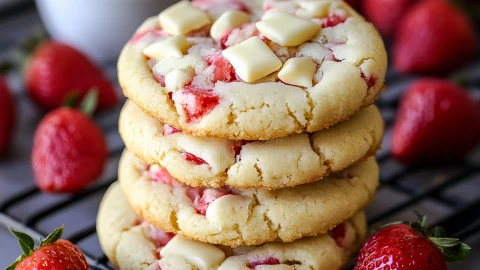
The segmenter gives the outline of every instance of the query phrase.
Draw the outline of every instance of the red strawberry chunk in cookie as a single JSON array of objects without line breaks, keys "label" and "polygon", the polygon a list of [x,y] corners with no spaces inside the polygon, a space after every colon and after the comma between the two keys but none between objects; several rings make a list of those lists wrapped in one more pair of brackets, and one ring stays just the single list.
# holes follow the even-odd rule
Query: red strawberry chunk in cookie
[{"label": "red strawberry chunk in cookie", "polygon": [[329,231],[329,235],[333,238],[338,246],[343,248],[345,243],[344,242],[345,237],[346,233],[346,228],[345,223],[341,223],[331,230]]},{"label": "red strawberry chunk in cookie", "polygon": [[192,201],[194,207],[198,214],[205,215],[208,207],[211,203],[217,199],[226,195],[232,194],[236,194],[235,190],[231,188],[225,187],[213,189],[211,188],[199,187],[193,188],[195,187],[190,187],[187,191],[187,195]]},{"label": "red strawberry chunk in cookie", "polygon": [[172,185],[175,181],[168,171],[164,168],[161,167],[157,165],[151,165],[149,169],[150,175],[151,178],[153,182],[156,182],[165,184]]},{"label": "red strawberry chunk in cookie", "polygon": [[156,82],[157,82],[163,87],[167,86],[166,85],[165,81],[165,77],[161,75],[157,74],[156,76],[155,74],[155,78],[154,76]]},{"label": "red strawberry chunk in cookie", "polygon": [[256,23],[248,23],[239,28],[236,28],[232,30],[225,34],[225,36],[221,38],[220,44],[222,49],[224,49],[230,46],[232,46],[242,42],[254,36],[258,36],[261,34],[260,33],[256,27]]},{"label": "red strawberry chunk in cookie", "polygon": [[366,76],[362,71],[361,76],[363,80],[364,80],[367,85],[367,89],[369,89],[373,87],[376,83],[377,82],[377,78],[373,76]]},{"label": "red strawberry chunk in cookie", "polygon": [[213,72],[212,81],[214,83],[219,81],[230,82],[236,79],[235,71],[233,67],[229,61],[223,56],[221,50],[212,54],[208,55],[205,59],[208,65],[213,68]]},{"label": "red strawberry chunk in cookie", "polygon": [[169,134],[178,133],[182,131],[178,129],[167,124],[164,124],[164,135],[171,135]]},{"label": "red strawberry chunk in cookie", "polygon": [[131,39],[131,43],[135,43],[139,41],[145,37],[150,36],[154,37],[155,38],[162,37],[166,37],[169,35],[161,29],[148,29],[150,30],[146,30],[135,33]]},{"label": "red strawberry chunk in cookie", "polygon": [[201,158],[198,157],[190,153],[186,152],[185,152],[182,154],[185,159],[190,162],[196,165],[198,165],[209,164],[206,161]]},{"label": "red strawberry chunk in cookie", "polygon": [[213,110],[219,103],[219,97],[211,90],[197,88],[193,86],[189,86],[182,90],[183,97],[182,104],[184,108],[187,115],[187,122],[192,122],[197,120],[201,118]]},{"label": "red strawberry chunk in cookie", "polygon": [[221,14],[227,11],[234,10],[243,11],[247,12],[248,11],[246,6],[239,0],[193,0],[192,5],[197,7],[208,11],[211,10],[215,10],[214,14],[215,13]]},{"label": "red strawberry chunk in cookie", "polygon": [[333,27],[337,25],[345,22],[347,18],[345,16],[337,14],[333,13],[335,14],[330,15],[326,18],[323,20],[322,27],[326,28],[329,27]]},{"label": "red strawberry chunk in cookie", "polygon": [[277,258],[271,257],[266,257],[268,258],[263,258],[254,260],[249,262],[247,265],[247,267],[251,268],[255,268],[256,266],[267,265],[277,265],[281,263]]},{"label": "red strawberry chunk in cookie", "polygon": [[153,241],[157,247],[158,248],[163,247],[168,244],[168,242],[176,235],[173,233],[165,232],[165,231],[150,224],[145,222],[145,225],[148,226],[148,235],[149,239]]}]

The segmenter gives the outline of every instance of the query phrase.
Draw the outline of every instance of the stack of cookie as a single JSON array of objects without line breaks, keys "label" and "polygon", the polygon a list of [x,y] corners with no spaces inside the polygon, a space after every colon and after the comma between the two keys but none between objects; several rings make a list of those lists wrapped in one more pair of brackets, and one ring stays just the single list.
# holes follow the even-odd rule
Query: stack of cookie
[{"label": "stack of cookie", "polygon": [[129,98],[120,115],[119,129],[127,148],[119,164],[119,184],[114,184],[106,194],[99,211],[98,232],[103,249],[112,262],[121,269],[341,269],[359,248],[365,236],[366,226],[363,210],[374,196],[379,180],[378,165],[372,157],[380,146],[384,130],[381,115],[373,103],[383,89],[387,62],[383,41],[375,29],[344,2],[332,0],[263,1],[259,0],[199,0],[179,2],[143,24],[125,47],[119,59],[119,79],[125,95]]}]

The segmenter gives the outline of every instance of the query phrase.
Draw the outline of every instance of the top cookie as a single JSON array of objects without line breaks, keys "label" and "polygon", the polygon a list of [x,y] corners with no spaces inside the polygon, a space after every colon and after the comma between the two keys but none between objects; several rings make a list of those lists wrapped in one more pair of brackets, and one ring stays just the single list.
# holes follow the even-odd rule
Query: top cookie
[{"label": "top cookie", "polygon": [[191,135],[250,140],[262,140],[285,136],[294,133],[317,131],[347,119],[359,110],[373,103],[383,88],[387,62],[387,57],[382,39],[373,26],[342,1],[328,0],[308,1],[302,0],[280,1],[264,1],[262,12],[251,5],[260,1],[217,0],[203,1],[182,1],[167,9],[158,16],[147,20],[137,31],[123,50],[118,63],[119,80],[125,95],[152,116]]}]

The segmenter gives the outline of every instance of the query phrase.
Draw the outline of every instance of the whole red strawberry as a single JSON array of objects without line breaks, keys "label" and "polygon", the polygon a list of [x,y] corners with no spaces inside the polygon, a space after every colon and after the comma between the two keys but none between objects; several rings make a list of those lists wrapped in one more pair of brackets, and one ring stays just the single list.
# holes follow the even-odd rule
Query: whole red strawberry
[{"label": "whole red strawberry", "polygon": [[12,95],[11,95],[6,82],[4,78],[0,76],[0,154],[4,152],[8,147],[11,140],[13,129],[15,117],[15,113],[14,102]]},{"label": "whole red strawberry", "polygon": [[397,115],[397,120],[393,128],[392,139],[392,154],[398,160],[410,165],[442,163],[463,158],[480,140],[480,110],[474,100],[471,99],[463,89],[443,79],[422,79],[413,83],[407,90],[401,101]]},{"label": "whole red strawberry", "polygon": [[105,140],[101,131],[91,119],[83,112],[75,109],[65,108],[59,108],[46,115],[39,125],[35,133],[32,154],[32,163],[36,182],[39,188],[45,192],[66,192],[71,193],[80,191],[97,178],[102,173],[108,154]]},{"label": "whole red strawberry", "polygon": [[40,247],[36,249],[34,247],[34,240],[28,235],[24,233],[16,231],[10,228],[11,233],[17,238],[24,253],[16,261],[6,268],[6,270],[59,270],[73,269],[78,270],[86,270],[90,269],[84,255],[79,248],[69,241],[60,239],[63,233],[64,228],[62,227],[55,229],[46,239],[41,241]]},{"label": "whole red strawberry", "polygon": [[423,228],[424,217],[421,222],[406,223],[387,226],[379,231],[369,238],[362,248],[356,265],[355,270],[405,269],[406,270],[448,270],[446,261],[460,261],[466,259],[471,248],[454,238],[446,238],[446,234],[442,227],[436,227],[432,229]]},{"label": "whole red strawberry", "polygon": [[393,49],[393,65],[395,69],[401,73],[417,73],[440,74],[446,73],[451,71],[463,64],[474,55],[476,48],[476,40],[474,27],[464,14],[447,1],[431,0],[421,2],[411,7],[399,23],[399,27],[394,38]]},{"label": "whole red strawberry", "polygon": [[64,100],[69,93],[73,90],[77,91],[82,98],[92,87],[98,89],[99,101],[99,109],[112,107],[117,103],[118,97],[112,85],[104,76],[101,70],[90,61],[85,55],[73,48],[65,44],[54,41],[46,41],[37,48],[30,60],[25,70],[25,81],[30,95],[35,102],[41,107],[48,110],[54,109],[62,105]]},{"label": "whole red strawberry", "polygon": [[392,36],[399,25],[399,21],[410,6],[418,0],[363,0],[362,5],[362,11],[365,16],[368,20],[372,22],[382,35],[388,37]]}]

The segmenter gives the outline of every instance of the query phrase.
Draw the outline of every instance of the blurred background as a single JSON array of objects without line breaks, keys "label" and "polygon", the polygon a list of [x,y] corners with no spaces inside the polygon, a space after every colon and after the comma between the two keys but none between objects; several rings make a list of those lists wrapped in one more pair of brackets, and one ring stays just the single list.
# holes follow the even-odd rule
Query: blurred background
[{"label": "blurred background", "polygon": [[[0,268],[5,267],[15,260],[21,252],[16,241],[7,230],[7,226],[31,233],[36,238],[44,237],[61,224],[65,225],[65,237],[83,249],[93,269],[114,269],[100,248],[95,231],[95,221],[99,203],[106,189],[117,177],[118,159],[124,147],[117,131],[117,118],[124,100],[116,79],[116,60],[122,47],[145,18],[155,15],[175,1],[171,0],[61,0],[0,0],[0,70],[13,97],[15,115],[11,130],[12,134],[5,148],[0,139]],[[390,221],[414,219],[413,210],[427,214],[429,225],[443,225],[452,236],[460,238],[472,247],[472,253],[467,261],[451,265],[451,269],[478,269],[480,263],[480,149],[477,143],[479,138],[478,105],[480,98],[480,60],[478,56],[478,1],[452,1],[453,11],[416,6],[423,1],[393,0],[361,0],[349,2],[377,26],[384,36],[390,56],[390,66],[387,76],[387,90],[377,103],[388,126],[382,149],[378,154],[381,170],[381,186],[375,199],[366,211],[370,224],[386,223]],[[33,36],[36,41],[41,34],[44,28],[54,39],[70,45],[89,57],[112,83],[121,100],[95,113],[94,120],[101,130],[107,143],[108,157],[102,174],[95,182],[73,195],[66,194],[54,195],[44,193],[35,185],[31,162],[33,138],[37,126],[46,113],[38,99],[33,98],[22,72],[23,64],[16,64],[17,60],[25,58],[22,51],[30,47]],[[419,149],[415,154],[407,153],[408,146],[398,138],[392,155],[392,137],[407,125],[408,108],[402,115],[397,114],[399,104],[408,103],[403,97],[413,84],[428,78],[440,78],[439,84],[452,82],[472,100],[474,108],[468,112],[449,111],[450,106],[442,107],[451,115],[450,122],[435,123],[429,132],[412,128],[412,132],[432,134],[431,140],[440,144],[426,143],[431,148]],[[456,156],[454,160],[442,162],[425,162],[445,155]],[[0,95],[0,118],[5,115],[6,99]],[[454,97],[444,97],[448,102],[455,103]],[[453,128],[448,133],[441,125]],[[392,127],[396,122],[399,127],[392,132]]]}]

